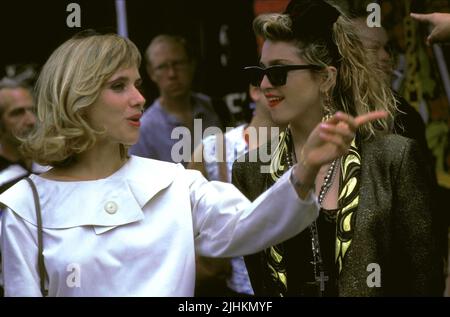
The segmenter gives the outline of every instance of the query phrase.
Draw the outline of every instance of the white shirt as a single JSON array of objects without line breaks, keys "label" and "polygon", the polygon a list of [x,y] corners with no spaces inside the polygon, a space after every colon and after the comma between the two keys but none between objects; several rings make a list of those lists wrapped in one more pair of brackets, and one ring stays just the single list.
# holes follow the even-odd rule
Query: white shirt
[{"label": "white shirt", "polygon": [[[110,177],[92,181],[68,182],[48,180],[35,175],[31,176],[38,189],[42,211],[44,238],[44,256],[48,279],[49,296],[193,296],[195,275],[195,252],[205,256],[221,256],[228,257],[253,253],[292,237],[304,229],[317,217],[319,208],[316,199],[310,194],[306,200],[299,199],[289,180],[289,172],[267,192],[262,195],[252,204],[231,184],[206,181],[199,172],[186,170],[180,165],[136,157],[132,156],[124,166]],[[6,296],[41,296],[37,266],[37,232],[33,197],[28,183],[21,181],[2,194],[0,199],[9,209],[4,215],[1,241]]]}]

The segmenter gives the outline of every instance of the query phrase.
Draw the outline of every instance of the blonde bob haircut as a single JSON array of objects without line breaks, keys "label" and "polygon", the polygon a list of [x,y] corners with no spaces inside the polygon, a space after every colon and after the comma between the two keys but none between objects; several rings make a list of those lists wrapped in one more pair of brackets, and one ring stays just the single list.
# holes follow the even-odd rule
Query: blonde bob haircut
[{"label": "blonde bob haircut", "polygon": [[[68,166],[77,159],[77,155],[91,148],[96,142],[102,131],[96,131],[87,122],[85,116],[86,108],[94,104],[107,80],[118,70],[122,68],[135,67],[139,68],[141,56],[136,46],[129,40],[115,34],[79,36],[70,39],[56,49],[45,64],[38,79],[35,90],[38,122],[36,128],[24,141],[22,148],[24,154],[40,164],[54,166]],[[126,156],[126,149],[124,145],[120,145],[121,156]]]},{"label": "blonde bob haircut", "polygon": [[292,29],[292,21],[289,15],[283,14],[266,14],[257,17],[254,21],[253,26],[256,35],[261,36],[264,40],[289,42],[298,47],[298,53],[307,63],[326,67],[330,65],[336,65],[337,71],[336,83],[329,93],[335,110],[339,110],[354,116],[361,115],[371,111],[384,110],[388,112],[388,118],[370,122],[360,127],[358,132],[364,139],[368,139],[375,135],[388,133],[392,130],[393,119],[396,112],[396,103],[392,92],[388,84],[383,79],[385,75],[376,62],[364,48],[356,32],[355,25],[349,18],[342,14],[333,25],[332,36],[340,55],[339,60],[334,60],[326,46],[319,39],[306,45],[296,38]]}]

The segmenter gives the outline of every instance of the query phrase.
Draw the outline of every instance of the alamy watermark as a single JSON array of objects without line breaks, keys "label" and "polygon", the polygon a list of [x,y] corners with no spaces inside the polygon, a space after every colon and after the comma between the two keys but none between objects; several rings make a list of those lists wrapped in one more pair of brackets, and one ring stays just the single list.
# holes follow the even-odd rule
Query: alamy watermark
[{"label": "alamy watermark", "polygon": [[[69,13],[66,19],[66,25],[70,28],[81,28],[81,7],[78,3],[74,2],[67,5],[66,10]],[[372,28],[373,27],[381,27],[381,8],[379,4],[374,2],[368,4],[366,9],[368,13],[367,21],[367,26]]]},{"label": "alamy watermark", "polygon": [[81,268],[79,264],[75,263],[71,263],[67,265],[66,271],[70,273],[66,276],[66,284],[68,288],[80,288],[81,286]]},{"label": "alamy watermark", "polygon": [[66,19],[66,25],[70,28],[80,28],[81,26],[81,8],[79,4],[77,3],[71,3],[67,5],[66,10],[68,12],[70,12]]},{"label": "alamy watermark", "polygon": [[377,287],[377,288],[381,287],[381,268],[379,264],[377,263],[370,263],[367,267],[367,272],[371,272],[370,273],[367,277],[366,282],[368,287],[370,288]]},{"label": "alamy watermark", "polygon": [[367,12],[369,13],[366,22],[368,27],[372,28],[375,27],[381,27],[381,8],[379,4],[377,3],[369,3],[367,6]]},{"label": "alamy watermark", "polygon": [[[228,148],[227,143],[224,144],[224,135],[220,128],[216,127],[208,127],[203,131],[202,119],[194,119],[193,138],[189,128],[183,127],[178,127],[172,130],[171,139],[178,140],[172,147],[171,152],[171,158],[173,162],[201,162],[210,163],[233,162],[236,160],[239,162],[260,162],[269,164],[261,166],[261,173],[269,173],[270,162],[277,145],[280,132],[279,127],[261,127],[257,128],[249,126],[246,130],[247,140],[250,148],[257,148],[256,150],[250,151],[248,156],[239,156],[235,148]],[[201,157],[191,156],[195,149],[193,145],[199,145],[206,138],[214,135],[215,139],[214,153],[210,153],[205,151]],[[233,127],[227,127],[226,132],[232,131]],[[269,146],[266,144],[273,139]],[[258,147],[258,144],[263,145]]]}]

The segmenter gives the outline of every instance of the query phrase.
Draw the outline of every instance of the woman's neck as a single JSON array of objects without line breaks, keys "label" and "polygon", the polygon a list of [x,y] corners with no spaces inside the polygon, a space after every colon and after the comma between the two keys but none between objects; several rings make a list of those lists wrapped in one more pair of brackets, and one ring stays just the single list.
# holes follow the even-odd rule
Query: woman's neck
[{"label": "woman's neck", "polygon": [[320,120],[298,120],[289,123],[291,133],[293,140],[295,150],[296,148],[296,153],[297,157],[299,157],[299,153],[297,151],[301,151],[308,138],[310,134],[320,121]]},{"label": "woman's neck", "polygon": [[[285,127],[281,127],[275,123],[273,121],[271,118],[266,116],[262,113],[256,113],[253,117],[251,121],[248,125],[244,130],[244,138],[247,138],[246,141],[249,141],[249,150],[252,150],[265,144],[274,137],[272,134],[272,128],[278,128],[279,132],[284,130]],[[251,134],[248,132],[252,129],[254,129],[256,133],[257,142],[250,142],[249,137]],[[267,129],[266,133],[260,133],[259,128]]]},{"label": "woman's neck", "polygon": [[[293,140],[293,141],[297,159],[300,157],[300,153],[310,134],[313,130],[321,121],[320,117],[319,119],[309,121],[305,120],[296,120],[301,124],[291,123],[290,128]],[[338,168],[328,193],[323,201],[321,205],[324,209],[333,210],[338,207],[337,203],[339,186],[339,181],[335,181],[339,179],[339,168]],[[320,169],[316,177],[315,183],[316,185],[315,191],[316,195],[319,195],[326,176],[331,164],[324,164]]]},{"label": "woman's neck", "polygon": [[76,161],[71,165],[67,167],[57,167],[52,169],[48,172],[43,174],[44,177],[49,179],[73,181],[81,181],[94,180],[106,178],[113,174],[118,170],[126,163],[127,158],[121,158],[120,148],[118,144],[114,146],[97,146],[77,156]]}]

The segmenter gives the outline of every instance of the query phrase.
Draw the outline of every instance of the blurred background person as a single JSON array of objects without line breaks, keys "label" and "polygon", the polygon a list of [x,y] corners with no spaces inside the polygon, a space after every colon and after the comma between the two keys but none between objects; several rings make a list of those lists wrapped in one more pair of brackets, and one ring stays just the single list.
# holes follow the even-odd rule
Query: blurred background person
[{"label": "blurred background person", "polygon": [[34,111],[34,103],[32,93],[32,89],[26,81],[19,81],[21,79],[5,77],[0,82],[0,193],[7,189],[20,179],[28,175],[32,172],[39,173],[47,169],[34,163],[29,159],[24,157],[20,150],[21,142],[20,138],[24,137],[33,129],[36,122],[36,117]]},{"label": "blurred background person", "polygon": [[[10,66],[7,71],[11,77],[7,76],[0,80],[0,193],[2,193],[21,179],[33,173],[41,173],[47,169],[38,164],[34,163],[29,159],[24,157],[20,150],[21,142],[20,138],[25,137],[34,127],[36,120],[34,109],[34,103],[31,90],[33,89],[28,85],[33,81],[29,78],[35,75],[31,69],[18,74],[14,72],[15,67]],[[0,266],[0,296],[3,295],[1,270]],[[0,225],[1,223],[2,211],[0,207]]]},{"label": "blurred background person", "polygon": [[[393,75],[393,59],[389,45],[390,43],[388,35],[384,27],[369,27],[367,24],[367,11],[363,10],[358,12],[353,13],[352,19],[356,25],[356,31],[364,47],[379,65],[380,69],[384,71],[385,79],[390,85]],[[397,103],[397,107],[398,111],[394,118],[394,131],[399,134],[417,141],[421,149],[431,160],[431,156],[426,139],[425,128],[425,124],[418,111],[413,108],[402,96],[394,92]]]},{"label": "blurred background person", "polygon": [[[202,132],[210,126],[222,127],[221,123],[208,96],[193,92],[191,88],[196,66],[192,51],[183,37],[163,34],[153,38],[145,53],[147,74],[158,87],[160,95],[144,113],[141,122],[141,132],[138,142],[130,148],[130,154],[171,162],[180,162],[172,156],[172,148],[179,140],[171,138],[172,131],[179,127],[185,127],[190,133],[190,143],[185,149],[190,151],[189,158],[196,145],[194,138],[194,119],[202,119]],[[184,165],[189,163],[183,160]]]}]

